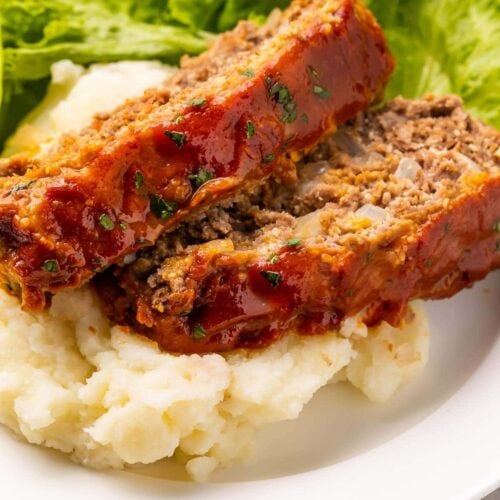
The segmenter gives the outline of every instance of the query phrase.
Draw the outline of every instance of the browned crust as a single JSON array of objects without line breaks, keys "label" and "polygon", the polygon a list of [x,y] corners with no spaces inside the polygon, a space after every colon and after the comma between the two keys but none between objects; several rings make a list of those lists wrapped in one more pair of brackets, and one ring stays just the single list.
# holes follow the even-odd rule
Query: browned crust
[{"label": "browned crust", "polygon": [[[296,0],[282,18],[283,33],[269,39],[260,55],[243,46],[242,58],[235,57],[218,72],[223,78],[214,77],[190,88],[183,88],[177,80],[144,98],[143,102],[131,101],[110,122],[101,119],[81,135],[65,138],[57,149],[28,165],[23,176],[0,178],[0,198],[1,280],[21,292],[25,309],[44,307],[46,293],[80,285],[101,269],[120,261],[128,254],[153,243],[163,231],[176,225],[195,209],[201,209],[242,188],[245,184],[286,168],[286,155],[295,154],[315,144],[323,134],[367,106],[386,84],[394,65],[382,32],[369,12],[357,0]],[[293,120],[286,119],[284,105],[272,91],[276,84],[288,86],[298,113]],[[202,165],[217,178],[196,192],[188,178]],[[163,219],[151,212],[152,200],[157,196],[174,208]],[[19,158],[3,163],[3,172],[15,173]],[[244,129],[248,121],[255,124],[256,132],[250,139]],[[238,74],[245,64],[252,65],[252,77]],[[135,107],[142,119],[131,121],[127,113]],[[145,180],[139,189],[133,181],[138,171]],[[182,133],[186,141],[174,141],[172,133]],[[100,223],[102,215],[111,221],[107,228]],[[193,100],[202,98],[203,106],[193,106]],[[298,119],[307,110],[307,119]]]}]

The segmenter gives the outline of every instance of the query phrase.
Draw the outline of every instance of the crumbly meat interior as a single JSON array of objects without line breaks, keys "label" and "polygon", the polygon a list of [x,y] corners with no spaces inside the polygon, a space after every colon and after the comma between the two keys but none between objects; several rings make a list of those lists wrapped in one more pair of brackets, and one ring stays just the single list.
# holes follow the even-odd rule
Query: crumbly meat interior
[{"label": "crumbly meat interior", "polygon": [[[24,309],[35,310],[43,308],[50,296],[65,288],[77,287],[89,280],[99,271],[119,262],[127,255],[154,244],[162,233],[178,226],[196,210],[213,206],[271,175],[282,176],[288,173],[287,153],[297,158],[334,128],[370,105],[384,89],[394,65],[382,32],[372,15],[359,0],[294,0],[290,6],[262,29],[246,24],[220,39],[211,50],[196,59],[185,62],[179,73],[158,89],[151,90],[142,98],[130,100],[110,114],[99,117],[83,132],[63,136],[53,147],[36,157],[18,156],[0,162],[0,280],[21,295]],[[194,186],[190,178],[199,174],[213,178],[210,185]]]},{"label": "crumbly meat interior", "polygon": [[129,258],[134,261],[127,266],[115,270],[114,277],[125,273],[148,285],[152,293],[152,306],[158,310],[167,310],[174,297],[187,289],[181,264],[182,256],[189,255],[201,244],[218,240],[224,242],[221,247],[271,257],[286,241],[300,240],[301,245],[354,248],[363,241],[372,240],[383,246],[388,245],[411,224],[421,225],[431,216],[486,177],[500,176],[500,148],[498,132],[471,118],[464,110],[458,97],[409,101],[398,98],[379,111],[363,113],[325,140],[298,163],[296,181],[286,184],[272,180],[194,216],[175,230],[164,235],[155,246]]}]

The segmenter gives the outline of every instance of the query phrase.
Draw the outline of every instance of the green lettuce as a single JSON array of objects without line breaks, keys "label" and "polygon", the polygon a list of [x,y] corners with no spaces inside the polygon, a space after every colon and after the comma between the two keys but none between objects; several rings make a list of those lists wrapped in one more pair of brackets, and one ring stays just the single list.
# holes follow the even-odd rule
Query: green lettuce
[{"label": "green lettuce", "polygon": [[[251,18],[261,22],[274,7],[284,8],[290,0],[0,0],[0,146],[26,113],[36,105],[44,95],[52,63],[61,59],[69,59],[83,65],[126,59],[156,59],[174,64],[183,53],[196,54],[203,50],[211,34],[232,28],[240,19]],[[381,22],[397,61],[397,68],[385,95],[389,98],[399,94],[412,98],[427,93],[441,94],[451,92],[461,95],[471,113],[500,128],[500,4],[495,0],[365,0]]]},{"label": "green lettuce", "polygon": [[131,15],[132,2],[88,0],[0,0],[0,17],[2,48],[2,80],[3,94],[0,110],[0,146],[17,125],[20,119],[43,97],[47,85],[51,64],[62,59],[70,59],[76,63],[86,65],[91,63],[124,60],[156,59],[170,63],[177,63],[182,53],[196,54],[204,50],[209,35],[178,25],[164,25],[148,23]]},{"label": "green lettuce", "polygon": [[397,68],[386,92],[388,98],[401,94],[407,97],[417,97],[427,93],[443,94],[454,93],[461,96],[470,112],[500,129],[500,3],[496,0],[380,0],[369,0],[368,4],[382,24],[391,48],[397,59]]}]

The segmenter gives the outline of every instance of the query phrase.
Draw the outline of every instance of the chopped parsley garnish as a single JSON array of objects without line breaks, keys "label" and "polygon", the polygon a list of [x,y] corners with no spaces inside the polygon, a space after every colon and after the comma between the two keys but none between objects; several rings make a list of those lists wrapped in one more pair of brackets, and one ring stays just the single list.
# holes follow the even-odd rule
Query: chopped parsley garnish
[{"label": "chopped parsley garnish", "polygon": [[110,217],[106,214],[101,214],[99,218],[99,223],[106,231],[110,231],[114,229],[114,223]]},{"label": "chopped parsley garnish", "polygon": [[348,291],[347,289],[346,295],[347,297],[351,297],[354,296],[355,292],[355,290],[353,289],[349,289]]},{"label": "chopped parsley garnish", "polygon": [[274,264],[278,262],[279,261],[279,257],[276,253],[273,253],[269,256],[268,261],[272,264]]},{"label": "chopped parsley garnish", "polygon": [[313,93],[322,99],[328,99],[330,96],[330,92],[326,89],[318,85],[314,85],[313,88]]},{"label": "chopped parsley garnish", "polygon": [[249,120],[246,124],[246,134],[247,138],[250,138],[254,136],[255,134],[255,125],[250,121]]},{"label": "chopped parsley garnish", "polygon": [[11,193],[20,191],[28,189],[30,186],[36,182],[36,180],[31,180],[29,181],[21,182],[13,186],[10,190]]},{"label": "chopped parsley garnish", "polygon": [[202,168],[200,168],[196,174],[189,175],[189,179],[192,180],[195,186],[198,187],[202,186],[204,184],[215,177],[214,174]]},{"label": "chopped parsley garnish", "polygon": [[240,72],[240,73],[242,76],[251,77],[255,76],[255,74],[253,70],[250,69],[246,69]]},{"label": "chopped parsley garnish", "polygon": [[169,218],[176,212],[178,207],[177,203],[164,200],[163,198],[157,195],[150,195],[150,207],[151,211],[156,217],[160,219],[165,220]]},{"label": "chopped parsley garnish", "polygon": [[205,98],[196,98],[191,101],[191,105],[195,107],[202,107],[206,105],[207,101]]},{"label": "chopped parsley garnish", "polygon": [[287,86],[278,82],[273,83],[271,78],[267,77],[266,80],[267,85],[270,86],[269,91],[270,96],[279,104],[283,105],[284,112],[280,119],[284,123],[291,123],[296,120],[297,116],[296,107],[296,103],[294,102],[294,98]]},{"label": "chopped parsley garnish", "polygon": [[281,117],[281,121],[285,123],[291,123],[296,120],[297,117],[296,106],[295,102],[289,102],[283,106],[285,111]]},{"label": "chopped parsley garnish", "polygon": [[206,336],[206,332],[204,328],[199,324],[196,324],[193,329],[191,335],[191,337],[195,340],[199,340],[205,337]]},{"label": "chopped parsley garnish", "polygon": [[187,141],[187,137],[184,133],[176,131],[167,131],[166,130],[165,135],[169,138],[175,143],[178,148],[181,148]]},{"label": "chopped parsley garnish", "polygon": [[301,121],[306,124],[310,123],[309,122],[309,118],[307,114],[306,113],[302,113],[300,117]]},{"label": "chopped parsley garnish", "polygon": [[278,286],[282,281],[282,276],[280,273],[271,271],[261,271],[260,273],[262,277],[266,279],[271,285],[274,288]]},{"label": "chopped parsley garnish", "polygon": [[277,95],[277,99],[278,103],[282,104],[286,104],[291,102],[293,98],[288,88],[284,85],[282,85],[279,89]]},{"label": "chopped parsley garnish", "polygon": [[136,171],[134,175],[134,181],[135,187],[136,189],[140,189],[143,186],[144,182],[144,178],[141,172],[137,171]]},{"label": "chopped parsley garnish", "polygon": [[128,228],[128,224],[125,222],[121,221],[119,222],[119,226],[122,230],[126,230]]},{"label": "chopped parsley garnish", "polygon": [[429,268],[433,265],[433,260],[431,259],[427,259],[424,264],[424,267]]},{"label": "chopped parsley garnish", "polygon": [[60,271],[59,270],[59,266],[57,260],[56,260],[50,259],[52,260],[45,260],[42,267],[44,271],[52,273]]},{"label": "chopped parsley garnish", "polygon": [[287,239],[286,245],[290,247],[296,247],[300,245],[301,244],[301,240],[297,238],[293,238],[288,240]]},{"label": "chopped parsley garnish", "polygon": [[493,231],[498,232],[500,232],[500,219],[498,220],[494,223],[492,227]]},{"label": "chopped parsley garnish", "polygon": [[273,153],[271,153],[264,156],[262,161],[264,162],[262,163],[269,163],[275,160],[275,154]]}]

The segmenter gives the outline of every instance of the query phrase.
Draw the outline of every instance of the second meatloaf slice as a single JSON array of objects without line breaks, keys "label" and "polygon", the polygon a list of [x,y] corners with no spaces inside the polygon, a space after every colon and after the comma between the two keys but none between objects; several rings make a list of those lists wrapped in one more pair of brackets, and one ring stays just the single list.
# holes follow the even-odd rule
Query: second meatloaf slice
[{"label": "second meatloaf slice", "polygon": [[96,285],[110,318],[156,340],[164,349],[183,352],[223,351],[237,347],[263,347],[293,329],[305,334],[321,333],[337,326],[343,317],[362,312],[367,324],[386,320],[396,325],[404,314],[410,298],[442,298],[452,295],[500,265],[500,133],[467,116],[458,97],[410,101],[398,99],[377,113],[366,113],[315,148],[297,165],[298,181],[286,186],[277,179],[197,216],[159,241],[155,249],[141,253],[134,263],[99,277]]},{"label": "second meatloaf slice", "polygon": [[151,91],[142,99],[132,100],[107,117],[102,117],[81,134],[67,137],[54,149],[34,159],[16,157],[3,163],[2,169],[7,175],[0,179],[0,279],[22,297],[24,308],[44,307],[47,295],[65,287],[76,287],[110,264],[121,262],[128,254],[153,244],[162,232],[175,226],[192,213],[257,182],[272,173],[286,180],[293,171],[288,156],[298,157],[303,150],[311,147],[326,133],[367,106],[383,89],[394,66],[380,29],[367,9],[357,0],[295,0],[289,9],[264,29],[239,28],[232,34],[223,36],[208,53],[186,63],[180,73],[160,89]]}]

